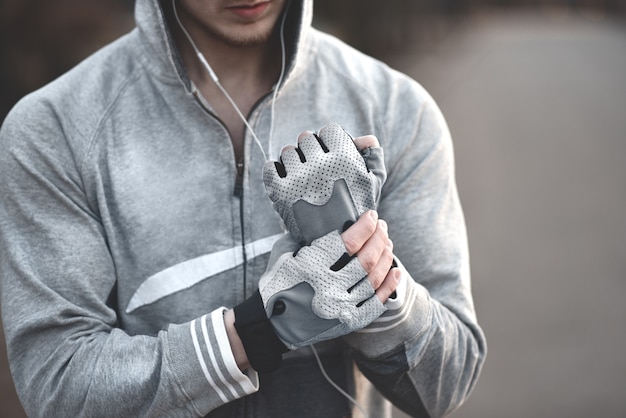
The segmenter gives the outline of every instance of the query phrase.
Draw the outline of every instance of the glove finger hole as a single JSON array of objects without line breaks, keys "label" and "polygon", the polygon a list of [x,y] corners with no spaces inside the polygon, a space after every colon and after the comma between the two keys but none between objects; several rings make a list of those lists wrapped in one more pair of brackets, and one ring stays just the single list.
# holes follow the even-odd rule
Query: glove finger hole
[{"label": "glove finger hole", "polygon": [[316,159],[315,155],[323,154],[324,152],[319,142],[314,133],[310,132],[308,135],[298,138],[298,147],[303,153],[306,156],[310,159]]},{"label": "glove finger hole", "polygon": [[324,153],[328,153],[329,151],[328,147],[326,145],[322,139],[321,139],[319,135],[315,134],[314,133],[315,138],[316,138],[320,145],[320,146],[324,152]]},{"label": "glove finger hole", "polygon": [[337,261],[330,267],[332,271],[336,272],[340,270],[344,267],[351,261],[352,257],[348,253],[344,252],[343,254],[338,261]]},{"label": "glove finger hole", "polygon": [[296,147],[292,145],[288,145],[290,146],[285,146],[281,152],[280,160],[284,167],[287,173],[296,172],[301,169],[300,167],[303,161],[304,156],[302,152]]},{"label": "glove finger hole", "polygon": [[351,150],[348,144],[351,143],[353,148],[358,151],[358,149],[351,135],[341,126],[335,123],[332,123],[320,129],[318,133],[318,137],[324,138],[325,146],[330,150]]},{"label": "glove finger hole", "polygon": [[284,165],[281,163],[283,162],[275,162],[274,165],[279,177],[283,178],[286,177],[287,174]]},{"label": "glove finger hole", "polygon": [[374,320],[383,313],[386,309],[380,300],[378,294],[374,294],[369,297],[363,300],[356,305],[357,308],[361,308],[366,310],[370,312],[370,315],[372,315],[371,320]]},{"label": "glove finger hole", "polygon": [[[347,289],[348,294],[349,293],[352,293],[353,290],[363,282],[363,280],[366,280],[367,278],[367,276],[361,279],[353,285]],[[359,305],[357,304],[357,306],[361,306]],[[361,304],[363,303],[361,302],[360,302]]]},{"label": "glove finger hole", "polygon": [[369,301],[372,297],[377,297],[376,294],[374,294],[368,298],[364,300],[363,300],[356,304],[356,307],[359,308]]},{"label": "glove finger hole", "polygon": [[306,162],[306,158],[304,154],[300,148],[298,147],[295,149],[299,157],[301,162],[304,163]]}]

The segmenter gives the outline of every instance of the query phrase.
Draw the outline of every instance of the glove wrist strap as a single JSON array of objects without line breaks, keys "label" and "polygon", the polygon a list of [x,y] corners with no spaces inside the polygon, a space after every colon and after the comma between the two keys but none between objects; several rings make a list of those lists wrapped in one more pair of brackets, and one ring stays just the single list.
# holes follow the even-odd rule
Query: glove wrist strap
[{"label": "glove wrist strap", "polygon": [[259,373],[265,373],[274,371],[279,368],[282,361],[282,354],[289,351],[277,336],[266,314],[262,299],[258,289],[249,299],[234,307],[235,319],[235,327],[244,347],[247,356],[251,366]]}]

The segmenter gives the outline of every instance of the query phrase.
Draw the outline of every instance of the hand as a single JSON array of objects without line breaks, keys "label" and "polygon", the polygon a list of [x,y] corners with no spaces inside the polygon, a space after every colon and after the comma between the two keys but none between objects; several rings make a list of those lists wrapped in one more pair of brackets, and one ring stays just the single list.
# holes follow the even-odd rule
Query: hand
[{"label": "hand", "polygon": [[378,220],[376,211],[369,211],[341,235],[336,230],[316,240],[309,246],[302,247],[297,254],[285,253],[277,261],[262,277],[256,295],[234,308],[236,319],[235,326],[251,365],[258,371],[271,371],[278,367],[283,352],[322,341],[342,336],[367,326],[385,311],[383,303],[396,288],[399,276],[388,270],[392,263],[392,244],[387,235],[386,223]]},{"label": "hand", "polygon": [[383,220],[378,219],[378,214],[374,211],[370,211],[362,215],[357,222],[345,231],[341,235],[348,254],[356,256],[360,263],[368,273],[368,279],[380,301],[384,304],[395,291],[400,279],[400,271],[396,268],[390,268],[393,263],[393,244],[388,236],[387,223]]},{"label": "hand", "polygon": [[343,230],[346,222],[354,222],[365,211],[376,207],[386,175],[382,148],[378,147],[378,140],[373,136],[360,137],[358,141],[353,141],[349,134],[337,124],[331,124],[321,129],[317,135],[310,132],[303,132],[298,139],[298,147],[289,146],[284,148],[281,153],[280,162],[268,162],[264,167],[264,181],[268,195],[289,231],[301,244],[305,245],[333,230]]}]

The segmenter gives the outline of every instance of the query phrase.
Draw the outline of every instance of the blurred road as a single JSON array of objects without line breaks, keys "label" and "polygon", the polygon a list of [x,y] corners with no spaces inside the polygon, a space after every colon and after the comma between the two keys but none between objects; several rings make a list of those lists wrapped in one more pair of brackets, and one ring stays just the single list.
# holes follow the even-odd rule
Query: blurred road
[{"label": "blurred road", "polygon": [[[479,317],[489,340],[489,353],[484,372],[470,401],[453,415],[458,418],[523,417],[626,417],[626,358],[624,351],[626,336],[626,189],[626,25],[607,18],[552,13],[545,15],[480,15],[463,22],[433,50],[409,51],[387,61],[424,84],[443,108],[455,140],[458,182],[469,228],[474,291]],[[8,377],[3,343],[0,352],[0,416],[22,417]]]},{"label": "blurred road", "polygon": [[453,416],[461,418],[513,417],[626,417],[626,213],[626,25],[604,17],[553,13],[545,15],[486,15],[473,18],[454,31],[440,46],[423,55],[399,57],[391,63],[424,84],[443,109],[455,140],[458,182],[470,233],[474,295],[480,319],[488,338],[489,352],[484,371],[471,400]]}]

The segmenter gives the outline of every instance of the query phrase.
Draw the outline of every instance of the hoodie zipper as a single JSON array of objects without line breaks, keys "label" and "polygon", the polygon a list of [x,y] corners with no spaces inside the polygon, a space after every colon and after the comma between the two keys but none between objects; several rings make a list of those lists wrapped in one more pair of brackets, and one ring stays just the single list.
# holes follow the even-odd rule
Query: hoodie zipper
[{"label": "hoodie zipper", "polygon": [[[242,291],[244,301],[247,297],[247,255],[245,245],[244,207],[243,196],[243,176],[245,164],[241,161],[235,161],[236,173],[236,177],[233,194],[239,201],[239,219],[241,231],[241,237],[240,235],[241,244],[243,275],[243,284]],[[206,107],[198,95],[198,91],[194,89],[192,92],[195,100],[208,115],[218,121],[227,133],[230,140],[230,134],[227,127],[223,122],[216,114]]]},{"label": "hoodie zipper", "polygon": [[[245,236],[244,196],[244,191],[243,182],[245,166],[244,161],[235,161],[236,169],[236,178],[234,188],[233,195],[239,199],[239,210],[241,233],[241,241],[243,268],[243,292],[244,300],[247,299],[247,255],[245,241]],[[192,93],[196,101],[207,114],[212,117],[220,123],[228,134],[230,139],[230,134],[227,127],[223,122],[216,114],[206,107],[198,95],[198,91],[195,88]],[[272,92],[269,92],[261,97],[252,107],[247,117],[248,118],[257,108]],[[245,159],[245,132],[244,134],[244,150],[242,153],[242,159]]]},{"label": "hoodie zipper", "polygon": [[[237,174],[234,189],[234,195],[237,197],[243,197],[243,181],[245,165],[244,161],[235,161],[236,173]],[[219,117],[212,111],[206,107],[200,98],[198,92],[195,88],[192,93],[196,101],[206,113],[219,122],[223,127],[230,137],[230,134],[227,127]],[[272,90],[257,100],[251,108],[247,118],[253,113],[264,100],[272,94]],[[245,150],[242,154],[242,158],[245,158]],[[245,136],[244,138],[244,149],[245,147]]]}]

